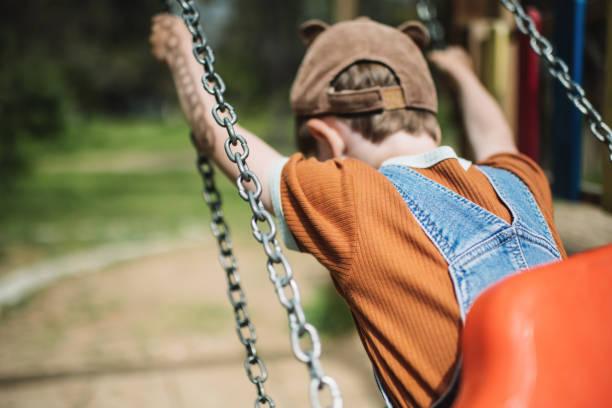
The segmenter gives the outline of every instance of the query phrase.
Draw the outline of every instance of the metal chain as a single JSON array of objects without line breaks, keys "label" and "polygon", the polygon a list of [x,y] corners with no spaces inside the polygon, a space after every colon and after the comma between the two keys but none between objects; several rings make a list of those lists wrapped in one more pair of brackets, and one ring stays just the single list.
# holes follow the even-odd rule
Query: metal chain
[{"label": "metal chain", "polygon": [[[245,347],[247,355],[244,365],[249,379],[257,388],[257,397],[255,401],[255,408],[268,406],[274,408],[275,404],[269,395],[267,395],[263,385],[268,376],[263,362],[258,356],[255,345],[257,338],[255,328],[250,320],[247,308],[247,301],[246,296],[241,286],[237,262],[233,252],[229,228],[225,220],[221,207],[221,195],[216,186],[214,179],[214,169],[208,158],[199,154],[196,163],[198,171],[202,178],[203,184],[203,197],[211,212],[211,229],[218,245],[220,262],[226,274],[228,286],[228,296],[233,308],[236,324],[236,330],[239,340]],[[195,137],[191,132],[192,141],[196,147]]]},{"label": "metal chain", "polygon": [[530,37],[530,46],[538,56],[543,57],[549,72],[565,89],[568,97],[585,117],[592,133],[600,142],[607,144],[610,151],[610,161],[612,161],[612,131],[608,125],[604,122],[602,116],[592,105],[590,101],[586,98],[584,89],[576,82],[572,78],[569,73],[569,69],[566,63],[555,54],[553,47],[550,42],[539,33],[533,21],[525,12],[523,8],[517,0],[499,0],[507,9],[514,14],[516,23],[519,30]]},{"label": "metal chain", "polygon": [[[261,200],[262,186],[258,178],[249,168],[246,162],[249,152],[246,141],[243,136],[236,133],[234,126],[237,121],[237,115],[233,107],[224,100],[225,85],[221,77],[214,69],[215,57],[199,22],[199,14],[193,0],[177,0],[182,9],[182,17],[193,39],[193,52],[196,59],[204,68],[202,83],[205,90],[215,98],[217,104],[212,111],[213,118],[219,126],[224,127],[229,135],[224,144],[228,159],[237,164],[240,174],[236,181],[240,197],[249,203],[252,213],[251,227],[256,240],[261,243],[267,256],[267,270],[281,304],[286,310],[288,316],[292,349],[297,359],[307,365],[310,375],[310,396],[312,408],[321,408],[320,394],[325,388],[329,388],[333,403],[333,408],[341,408],[343,404],[338,385],[332,377],[325,375],[320,361],[321,345],[317,330],[307,322],[301,303],[300,293],[291,268],[276,237],[276,226],[271,214],[265,209]],[[299,340],[310,342],[309,346],[304,349]],[[221,258],[227,260],[222,246]],[[253,182],[254,190],[247,186],[248,182]]]},{"label": "metal chain", "polygon": [[445,32],[443,26],[438,18],[437,10],[431,0],[417,0],[416,5],[416,10],[419,18],[425,25],[429,32],[431,39],[431,44],[433,48],[444,48],[444,40]]}]

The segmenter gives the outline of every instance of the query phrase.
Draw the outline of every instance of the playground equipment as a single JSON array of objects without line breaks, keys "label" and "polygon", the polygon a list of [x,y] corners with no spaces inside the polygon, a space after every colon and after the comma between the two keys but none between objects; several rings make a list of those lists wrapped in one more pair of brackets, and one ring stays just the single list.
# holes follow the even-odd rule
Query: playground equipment
[{"label": "playground equipment", "polygon": [[[558,83],[554,90],[555,102],[553,116],[553,133],[556,137],[552,152],[554,178],[552,188],[554,194],[560,197],[575,200],[580,197],[580,184],[582,157],[582,118],[579,111],[575,110],[572,101],[563,98],[564,88]],[[555,42],[560,54],[564,61],[568,61],[569,68],[573,74],[573,79],[577,85],[582,83],[584,38],[586,6],[586,0],[561,0],[557,12]]]},{"label": "playground equipment", "polygon": [[[532,50],[529,44],[529,38],[526,36],[521,36],[519,43],[519,107],[518,124],[517,128],[519,150],[537,162],[539,161],[539,129],[540,125],[539,108],[539,58]],[[541,30],[541,17],[539,12],[534,8],[528,8],[526,11],[528,15],[534,22],[536,29]]]},{"label": "playground equipment", "polygon": [[612,377],[612,358],[608,352],[612,341],[612,298],[608,295],[612,285],[612,244],[594,251],[577,255],[562,262],[538,268],[513,276],[483,292],[470,309],[463,333],[463,368],[461,390],[453,408],[519,407],[524,408],[549,407],[609,407],[609,382]]},{"label": "playground equipment", "polygon": [[[588,111],[583,107],[576,107],[574,102],[582,93],[575,85],[581,86],[584,54],[583,50],[587,44],[584,39],[587,22],[586,4],[585,0],[560,0],[554,9],[554,46],[561,60],[566,61],[575,84],[570,84],[562,73],[545,56],[542,60],[547,67],[559,71],[554,75],[561,80],[549,82],[554,93],[548,121],[540,121],[540,85],[547,88],[547,81],[540,81],[540,60],[530,46],[534,38],[527,35],[513,35],[516,31],[512,16],[500,6],[496,10],[484,8],[485,0],[457,0],[457,13],[453,13],[453,26],[462,30],[467,28],[467,47],[474,63],[475,71],[487,89],[498,101],[517,136],[519,150],[538,162],[542,159],[550,164],[553,191],[557,197],[575,200],[582,198],[582,173],[598,165],[586,162],[583,156],[583,124],[582,111]],[[529,7],[525,12],[534,22],[535,28],[539,31],[542,18],[537,8]],[[546,141],[547,149],[539,149],[539,135],[543,124],[549,136]],[[605,188],[603,196],[604,208],[611,208],[604,203],[610,200],[610,188]],[[605,21],[601,13],[591,13],[590,20]],[[564,97],[568,90],[573,95],[572,99]],[[586,187],[589,192],[599,191]],[[548,104],[544,96],[543,103]]]},{"label": "playground equipment", "polygon": [[530,45],[536,54],[540,56],[543,60],[550,73],[558,82],[563,88],[567,97],[585,118],[593,135],[598,140],[606,145],[610,151],[610,161],[612,161],[612,129],[604,122],[601,114],[597,111],[586,97],[585,92],[581,85],[572,79],[568,66],[562,59],[557,56],[553,47],[549,41],[540,34],[536,27],[535,23],[531,20],[517,0],[500,0],[503,5],[515,16],[515,20],[518,28],[522,33],[528,35],[530,40]]},{"label": "playground equipment", "polygon": [[[333,378],[325,374],[320,361],[321,345],[316,329],[307,320],[301,305],[300,293],[291,268],[276,237],[276,227],[270,213],[264,209],[261,199],[262,190],[260,181],[249,168],[246,161],[249,151],[245,139],[234,131],[237,115],[234,109],[224,98],[225,83],[214,67],[215,57],[199,22],[199,13],[193,0],[177,0],[181,7],[183,20],[192,35],[194,56],[204,69],[202,80],[203,88],[217,100],[212,114],[217,124],[226,129],[228,137],[225,143],[225,151],[229,159],[236,164],[240,173],[236,181],[240,197],[249,204],[252,214],[251,226],[255,239],[261,243],[268,258],[266,266],[280,303],[287,312],[289,324],[291,345],[296,358],[307,366],[310,376],[310,397],[312,407],[321,408],[320,394],[325,388],[329,389],[334,408],[342,407],[342,399],[339,388]],[[198,156],[197,164],[204,183],[204,198],[212,213],[211,227],[219,248],[219,259],[228,279],[228,295],[235,314],[237,334],[246,351],[245,367],[249,380],[256,386],[257,392],[255,407],[275,406],[273,400],[266,392],[264,386],[267,376],[266,369],[256,350],[256,332],[248,314],[246,297],[241,287],[237,261],[234,255],[228,226],[224,219],[221,207],[221,197],[215,186],[212,166],[206,157]],[[540,35],[535,24],[516,0],[499,0],[514,15],[519,30],[528,36],[531,48],[543,58],[549,71],[564,88],[569,99],[585,117],[594,136],[612,150],[612,131],[586,97],[583,88],[571,78],[568,66],[556,55],[550,42]],[[520,275],[528,286],[532,276],[540,282],[556,270],[572,269],[595,262],[603,276],[612,255],[612,247],[602,252],[584,255],[573,260],[550,266],[547,272],[530,271]],[[465,382],[458,406],[474,406],[464,395],[476,395],[475,391],[480,385],[477,380],[483,373],[474,374],[480,361],[476,340],[470,340],[470,344],[465,344]],[[436,14],[429,1],[419,1],[420,14],[430,27],[436,27]],[[488,325],[486,318],[468,316],[468,325],[484,327]],[[543,302],[555,302],[559,297],[542,297]],[[601,283],[610,286],[610,277],[604,276]],[[479,336],[478,329],[466,329],[475,336]],[[483,295],[484,299],[496,298],[490,292]],[[564,303],[564,307],[579,306],[572,303]],[[309,338],[309,347],[302,345]],[[249,182],[253,183],[254,189],[247,187]],[[576,276],[578,269],[569,275]],[[591,373],[599,375],[599,370]],[[497,405],[478,405],[492,407]],[[566,290],[571,286],[562,286]],[[582,346],[589,346],[583,341]]]}]

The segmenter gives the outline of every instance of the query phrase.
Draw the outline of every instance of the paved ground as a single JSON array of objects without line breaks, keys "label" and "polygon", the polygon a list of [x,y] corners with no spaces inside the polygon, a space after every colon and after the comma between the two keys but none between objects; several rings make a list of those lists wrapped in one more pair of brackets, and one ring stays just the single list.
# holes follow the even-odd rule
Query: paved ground
[{"label": "paved ground", "polygon": [[[133,406],[163,407],[254,406],[255,387],[247,380],[243,365],[244,349],[237,339],[225,292],[225,280],[216,263],[216,255],[210,244],[200,248],[179,250],[124,263],[90,274],[63,280],[34,297],[25,305],[13,311],[0,325],[0,407],[92,407]],[[269,372],[268,391],[279,407],[308,407],[308,378],[306,368],[295,360],[289,348],[286,318],[274,295],[258,248],[248,245],[240,253],[251,316],[257,328],[259,351]],[[355,335],[336,341],[324,341],[323,365],[327,373],[335,377],[344,392],[347,406],[381,407],[368,364]],[[316,286],[327,281],[326,272],[305,256],[293,256],[296,272],[306,303]]]},{"label": "paved ground", "polygon": [[[215,252],[210,242],[204,242],[201,247],[184,249],[124,262],[90,274],[68,278],[54,284],[14,309],[0,322],[0,408],[57,407],[241,407],[253,406],[255,387],[247,380],[243,366],[244,350],[236,338],[225,292],[225,280],[217,265]],[[275,297],[265,272],[261,250],[250,244],[238,246],[251,313],[258,330],[258,348],[270,375],[265,386],[279,407],[308,407],[306,369],[293,358],[289,347],[285,316]],[[340,382],[347,407],[382,407],[368,364],[355,335],[324,343],[323,367]],[[569,252],[578,252],[612,242],[612,216],[591,205],[558,203],[556,207],[557,226]],[[293,254],[292,258],[306,303],[317,286],[327,281],[326,272],[307,257]]]}]

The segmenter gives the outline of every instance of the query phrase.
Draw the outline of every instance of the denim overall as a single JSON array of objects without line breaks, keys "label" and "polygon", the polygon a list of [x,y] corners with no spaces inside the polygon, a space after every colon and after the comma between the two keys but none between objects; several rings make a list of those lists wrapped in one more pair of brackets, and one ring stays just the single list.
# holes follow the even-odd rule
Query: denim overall
[{"label": "denim overall", "polygon": [[[532,194],[523,182],[509,171],[485,166],[476,167],[487,177],[501,200],[511,212],[512,218],[511,224],[461,196],[404,165],[383,165],[380,170],[394,185],[406,203],[418,223],[446,260],[463,320],[476,297],[488,287],[503,278],[524,269],[560,259],[561,255],[556,246],[550,230]],[[392,407],[380,384],[377,380],[388,407]]]}]

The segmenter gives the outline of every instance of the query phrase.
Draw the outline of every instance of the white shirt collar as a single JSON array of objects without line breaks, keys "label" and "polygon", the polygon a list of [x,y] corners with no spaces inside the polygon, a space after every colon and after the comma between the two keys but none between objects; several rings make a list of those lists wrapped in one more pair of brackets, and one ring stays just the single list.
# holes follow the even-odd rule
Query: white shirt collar
[{"label": "white shirt collar", "polygon": [[458,157],[452,148],[448,146],[441,146],[431,151],[416,155],[399,156],[387,160],[382,163],[381,167],[387,165],[402,165],[414,168],[429,168],[442,161],[448,159],[457,159],[466,172],[472,163],[465,159]]}]

